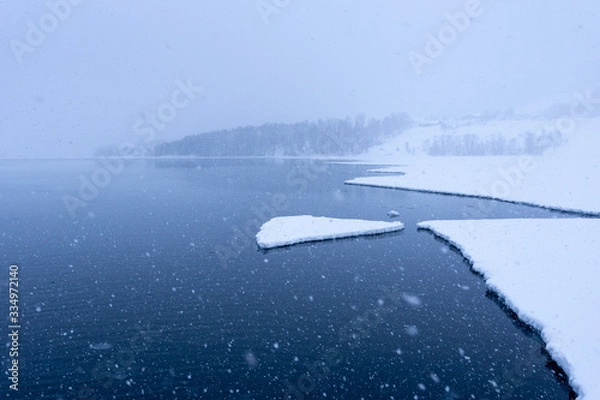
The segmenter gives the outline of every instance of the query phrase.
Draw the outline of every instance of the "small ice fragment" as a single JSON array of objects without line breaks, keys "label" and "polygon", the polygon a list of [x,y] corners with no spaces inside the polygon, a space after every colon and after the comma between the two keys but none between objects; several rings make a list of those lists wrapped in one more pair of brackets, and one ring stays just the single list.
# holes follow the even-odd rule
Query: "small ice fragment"
[{"label": "small ice fragment", "polygon": [[273,346],[275,349],[279,349],[279,345],[277,342],[273,344]]},{"label": "small ice fragment", "polygon": [[401,349],[399,348],[395,350],[395,352],[397,355],[401,355],[402,353]]},{"label": "small ice fragment", "polygon": [[400,216],[400,213],[394,210],[392,210],[388,212],[388,216],[391,218],[395,218]]}]

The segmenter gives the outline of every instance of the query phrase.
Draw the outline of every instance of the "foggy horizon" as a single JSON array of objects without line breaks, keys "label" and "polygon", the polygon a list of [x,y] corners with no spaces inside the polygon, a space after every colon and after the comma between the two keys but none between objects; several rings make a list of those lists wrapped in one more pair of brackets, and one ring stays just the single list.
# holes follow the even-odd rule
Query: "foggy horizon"
[{"label": "foggy horizon", "polygon": [[[171,141],[193,134],[242,126],[352,117],[362,113],[377,119],[396,112],[406,113],[413,118],[443,118],[510,109],[517,111],[535,110],[557,103],[570,103],[575,92],[598,89],[597,72],[600,66],[596,39],[600,36],[596,3],[589,1],[572,3],[472,1],[431,2],[422,6],[383,1],[375,5],[338,2],[250,1],[241,4],[227,1],[212,5],[127,3],[109,2],[98,4],[72,0],[55,0],[34,5],[0,2],[5,23],[0,29],[3,66],[0,118],[1,158],[37,158],[90,157],[98,147],[136,140],[143,131],[153,130],[157,141]],[[160,111],[166,118],[151,120]],[[467,22],[460,18],[471,13]]]}]

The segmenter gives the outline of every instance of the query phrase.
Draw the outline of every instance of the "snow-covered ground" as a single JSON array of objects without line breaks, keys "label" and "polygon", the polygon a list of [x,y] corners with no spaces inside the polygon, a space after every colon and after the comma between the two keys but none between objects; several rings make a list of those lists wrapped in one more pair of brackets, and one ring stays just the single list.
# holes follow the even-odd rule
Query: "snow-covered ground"
[{"label": "snow-covered ground", "polygon": [[419,223],[419,227],[431,230],[460,249],[464,256],[471,261],[475,270],[483,274],[488,285],[503,297],[509,307],[517,313],[520,318],[540,330],[552,357],[569,375],[571,384],[581,399],[591,400],[600,399],[600,313],[600,292],[597,288],[600,277],[600,219],[575,219],[519,219],[495,220],[430,221]]},{"label": "snow-covered ground", "polygon": [[487,144],[491,151],[495,147],[500,147],[500,142],[495,145],[491,142],[496,138],[501,138],[506,146],[513,140],[515,145],[523,145],[529,133],[539,136],[544,133],[560,132],[558,121],[546,119],[521,119],[491,120],[471,119],[444,121],[423,121],[379,145],[374,146],[362,155],[362,159],[379,162],[396,160],[407,155],[418,156],[427,155],[432,145],[436,140],[445,136],[450,138],[459,139],[468,136],[476,137],[481,144]]},{"label": "snow-covered ground", "polygon": [[256,236],[258,246],[263,249],[267,249],[314,241],[377,234],[397,231],[403,229],[403,224],[399,222],[374,221],[354,219],[342,219],[303,215],[297,216],[276,217],[262,225]]},{"label": "snow-covered ground", "polygon": [[[440,129],[436,126],[415,128],[369,151],[360,158],[364,161],[376,164],[389,165],[394,162],[401,166],[382,169],[376,172],[400,173],[404,175],[381,174],[349,180],[348,184],[373,186],[493,198],[507,201],[531,204],[551,208],[600,215],[600,164],[598,155],[600,151],[600,118],[574,120],[574,126],[563,135],[564,143],[538,156],[443,156],[409,155],[403,148],[417,147],[417,136],[421,134],[421,144],[432,138],[432,129]],[[505,128],[507,138],[524,134],[535,127],[549,125],[548,121],[531,120],[525,121],[482,122],[479,126],[470,123],[455,129],[456,135],[462,131],[479,132],[483,138]],[[407,141],[412,144],[400,146],[400,142]]]}]

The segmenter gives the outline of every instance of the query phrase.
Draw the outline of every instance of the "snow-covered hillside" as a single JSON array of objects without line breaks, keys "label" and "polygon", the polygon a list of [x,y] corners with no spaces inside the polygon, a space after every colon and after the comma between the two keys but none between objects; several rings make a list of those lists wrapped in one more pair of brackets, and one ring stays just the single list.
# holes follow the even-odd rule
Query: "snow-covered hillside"
[{"label": "snow-covered hillside", "polygon": [[409,156],[432,155],[513,155],[522,153],[541,154],[544,149],[553,148],[569,140],[570,132],[565,129],[558,120],[540,119],[525,119],[485,120],[474,118],[460,120],[442,121],[424,121],[418,122],[411,128],[406,130],[399,135],[369,149],[363,156],[370,160],[379,160]]},{"label": "snow-covered hillside", "polygon": [[519,202],[552,208],[600,215],[600,164],[597,156],[600,152],[600,118],[574,119],[568,127],[565,121],[519,120],[515,121],[491,121],[474,123],[470,121],[458,124],[449,131],[456,135],[475,133],[483,142],[486,138],[502,135],[507,141],[554,125],[561,133],[563,140],[559,146],[549,148],[541,155],[463,156],[429,156],[417,151],[412,155],[406,149],[419,148],[442,132],[441,125],[421,126],[412,129],[381,145],[372,148],[361,157],[362,161],[375,164],[397,164],[397,167],[376,171],[396,173],[358,178],[347,182],[352,184],[434,192],[492,198],[514,202]]}]

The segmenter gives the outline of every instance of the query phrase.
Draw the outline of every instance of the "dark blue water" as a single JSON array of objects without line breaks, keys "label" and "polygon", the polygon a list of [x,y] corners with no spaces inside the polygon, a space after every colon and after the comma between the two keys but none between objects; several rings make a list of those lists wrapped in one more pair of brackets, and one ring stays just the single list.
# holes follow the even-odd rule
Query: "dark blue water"
[{"label": "dark blue water", "polygon": [[[532,217],[563,217],[548,210],[484,200],[343,185],[344,180],[364,174],[365,168],[303,161],[225,160],[137,161],[106,175],[104,165],[93,161],[0,163],[0,253],[2,257],[2,297],[7,299],[8,265],[20,265],[20,377],[18,394],[8,390],[8,379],[0,386],[7,397],[30,399],[160,399],[313,399],[568,399],[574,397],[561,373],[550,360],[537,333],[517,321],[458,253],[426,232],[416,230],[417,221],[436,219]],[[274,216],[303,214],[385,220],[390,209],[398,210],[407,229],[400,233],[295,246],[267,252],[258,251],[253,237],[261,223]],[[79,193],[82,182],[97,182],[96,189]],[[1,355],[3,370],[8,370],[8,350]],[[8,331],[8,306],[4,329]]]}]

